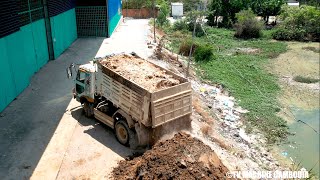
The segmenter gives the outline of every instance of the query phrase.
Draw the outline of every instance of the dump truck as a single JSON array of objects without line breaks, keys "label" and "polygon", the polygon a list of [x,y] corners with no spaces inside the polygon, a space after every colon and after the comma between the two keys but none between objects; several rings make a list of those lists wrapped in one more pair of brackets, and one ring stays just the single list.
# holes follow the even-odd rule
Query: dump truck
[{"label": "dump truck", "polygon": [[72,77],[72,72],[76,72],[76,76],[74,79],[73,97],[82,105],[85,116],[89,117],[93,117],[113,129],[117,140],[122,144],[134,148],[141,146],[152,145],[164,134],[169,133],[190,127],[190,116],[192,112],[192,97],[191,84],[187,79],[144,59],[133,53],[129,54],[110,55],[103,58],[97,58],[76,68],[75,65],[70,65],[67,69],[68,78]]}]

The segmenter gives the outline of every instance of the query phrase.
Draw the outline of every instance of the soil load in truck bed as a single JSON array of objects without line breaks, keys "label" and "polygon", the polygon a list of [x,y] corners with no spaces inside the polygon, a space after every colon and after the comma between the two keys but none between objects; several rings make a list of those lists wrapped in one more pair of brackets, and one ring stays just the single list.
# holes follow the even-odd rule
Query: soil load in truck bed
[{"label": "soil load in truck bed", "polygon": [[142,156],[129,160],[120,161],[118,165],[113,171],[113,177],[118,180],[131,179],[197,179],[224,179],[228,169],[222,164],[220,160],[211,148],[203,143],[199,140],[194,138],[187,134],[183,133],[178,133],[171,139],[165,141],[161,141],[155,144],[152,149],[145,152]]},{"label": "soil load in truck bed", "polygon": [[134,82],[138,85],[144,88],[150,92],[154,92],[163,89],[177,85],[181,83],[180,80],[176,78],[165,70],[161,69],[153,64],[139,57],[126,54],[121,54],[119,55],[111,56],[101,61],[101,64],[107,67],[118,74]]}]

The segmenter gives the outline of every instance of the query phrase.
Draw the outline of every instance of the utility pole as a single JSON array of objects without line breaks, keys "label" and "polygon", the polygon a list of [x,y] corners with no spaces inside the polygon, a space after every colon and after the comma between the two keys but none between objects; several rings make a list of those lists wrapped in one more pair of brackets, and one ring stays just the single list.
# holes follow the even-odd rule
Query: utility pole
[{"label": "utility pole", "polygon": [[[189,53],[187,68],[186,75],[186,79],[189,75],[189,71],[191,59],[191,55],[193,50],[194,43],[194,39],[196,26],[197,25],[196,23],[197,19],[197,15],[195,15],[193,31],[192,36],[192,41]],[[191,18],[192,16],[194,14],[191,14]]]},{"label": "utility pole", "polygon": [[154,24],[153,30],[154,34],[153,32],[154,38],[154,43],[156,43],[156,27],[155,12],[155,0],[152,1],[153,5],[153,11],[152,9],[153,13],[153,16]]},{"label": "utility pole", "polygon": [[130,0],[126,0],[126,16],[128,19],[128,1]]}]

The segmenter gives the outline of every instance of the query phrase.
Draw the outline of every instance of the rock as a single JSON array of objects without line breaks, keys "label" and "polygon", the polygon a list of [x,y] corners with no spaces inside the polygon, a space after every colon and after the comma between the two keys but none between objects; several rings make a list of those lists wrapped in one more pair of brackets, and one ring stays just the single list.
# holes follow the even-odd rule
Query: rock
[{"label": "rock", "polygon": [[251,141],[250,137],[246,134],[244,129],[241,128],[239,132],[239,136],[244,140],[249,143],[251,143]]},{"label": "rock", "polygon": [[180,167],[182,168],[186,168],[187,166],[186,162],[183,160],[182,160],[178,163],[180,163],[179,166]]}]

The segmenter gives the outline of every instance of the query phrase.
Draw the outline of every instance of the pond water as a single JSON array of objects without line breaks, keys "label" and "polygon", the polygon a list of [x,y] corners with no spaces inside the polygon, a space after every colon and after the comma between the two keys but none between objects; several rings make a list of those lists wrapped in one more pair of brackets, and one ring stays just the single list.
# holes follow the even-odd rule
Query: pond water
[{"label": "pond water", "polygon": [[302,166],[309,170],[313,168],[312,172],[316,174],[319,178],[319,125],[320,109],[308,110],[308,111],[296,108],[293,108],[292,111],[296,119],[304,122],[295,122],[289,125],[290,131],[296,134],[289,137],[290,144],[282,145],[281,149],[283,150],[282,155],[292,159],[296,164],[301,162]]}]

